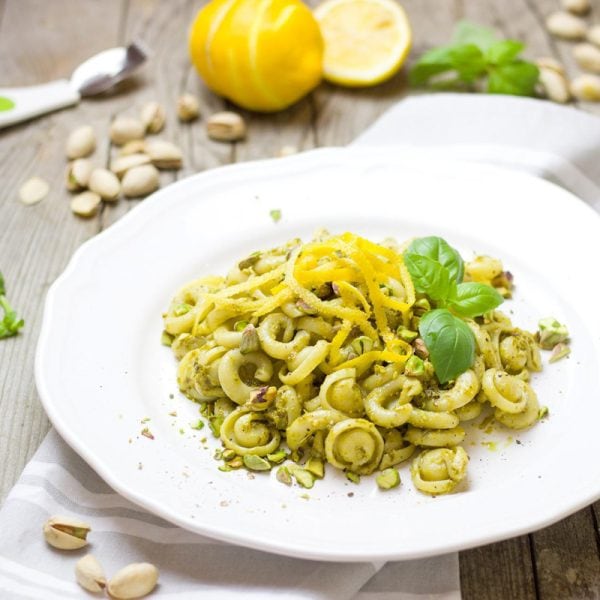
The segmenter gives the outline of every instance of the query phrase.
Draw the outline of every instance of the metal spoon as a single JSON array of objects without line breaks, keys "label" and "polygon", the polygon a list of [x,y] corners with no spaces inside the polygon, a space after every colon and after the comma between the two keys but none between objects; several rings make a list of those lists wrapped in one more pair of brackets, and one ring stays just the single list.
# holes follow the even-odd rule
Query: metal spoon
[{"label": "metal spoon", "polygon": [[77,67],[69,80],[63,79],[40,85],[16,88],[0,88],[0,128],[8,126],[55,110],[76,104],[84,97],[101,93],[128,77],[146,60],[149,52],[139,43],[133,43],[126,47],[116,47],[96,54]]}]

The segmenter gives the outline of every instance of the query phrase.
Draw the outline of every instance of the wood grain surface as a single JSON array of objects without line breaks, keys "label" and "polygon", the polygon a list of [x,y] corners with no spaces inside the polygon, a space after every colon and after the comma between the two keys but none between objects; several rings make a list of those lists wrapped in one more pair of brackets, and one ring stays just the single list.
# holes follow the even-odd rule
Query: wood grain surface
[{"label": "wood grain surface", "polygon": [[[115,115],[136,112],[145,100],[156,99],[170,108],[164,136],[184,148],[185,164],[180,172],[162,172],[161,184],[223,164],[275,156],[282,147],[290,145],[302,150],[320,146],[347,144],[408,91],[403,72],[381,86],[364,90],[343,89],[324,83],[306,99],[278,115],[264,116],[242,112],[250,127],[246,142],[223,144],[208,140],[201,121],[181,125],[175,117],[174,104],[179,94],[187,90],[199,96],[203,115],[228,107],[228,103],[208,92],[194,73],[187,58],[186,33],[193,16],[204,2],[191,0],[0,0],[0,86],[29,85],[67,76],[82,60],[105,48],[140,38],[152,49],[152,59],[139,76],[121,85],[113,94],[82,102],[77,108],[65,110],[0,132],[0,268],[6,279],[10,299],[27,321],[20,336],[0,341],[0,503],[50,427],[37,395],[33,375],[34,356],[46,289],[63,270],[76,247],[118,219],[139,201],[121,200],[113,206],[107,206],[92,220],[76,219],[69,210],[69,196],[64,187],[64,143],[69,130],[80,124],[93,124],[100,142],[93,159],[99,164],[107,164],[113,151],[105,134]],[[462,591],[465,600],[600,598],[600,539],[598,530],[600,502],[554,525],[533,534],[460,553]],[[505,35],[525,41],[529,58],[552,55],[563,61],[571,75],[577,74],[569,43],[550,38],[544,27],[545,16],[558,8],[558,0],[403,0],[416,34],[413,56],[433,46],[447,42],[454,24],[463,17],[494,27]],[[41,204],[28,208],[17,201],[18,186],[35,174],[49,181],[52,191]],[[595,0],[590,22],[600,22],[600,0]],[[584,104],[583,109],[600,114],[598,105]]]}]

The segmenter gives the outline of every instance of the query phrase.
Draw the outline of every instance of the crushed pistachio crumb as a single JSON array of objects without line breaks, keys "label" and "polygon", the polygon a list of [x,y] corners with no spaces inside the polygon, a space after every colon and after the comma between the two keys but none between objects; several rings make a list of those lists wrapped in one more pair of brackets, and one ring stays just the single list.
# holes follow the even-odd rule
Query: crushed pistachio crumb
[{"label": "crushed pistachio crumb", "polygon": [[352,482],[356,484],[360,484],[360,475],[350,471],[346,471],[345,474],[347,479]]},{"label": "crushed pistachio crumb", "polygon": [[205,425],[204,421],[200,420],[197,420],[199,421],[195,424],[190,424],[191,429],[197,430],[201,430],[204,426]]},{"label": "crushed pistachio crumb", "polygon": [[271,469],[271,464],[265,459],[259,456],[255,455],[248,454],[243,456],[243,464],[249,469],[253,471],[266,471]]},{"label": "crushed pistachio crumb", "polygon": [[379,488],[383,490],[389,490],[399,486],[400,482],[401,482],[399,473],[395,468],[391,467],[383,470],[376,478],[376,482]]},{"label": "crushed pistachio crumb", "polygon": [[276,476],[277,480],[287,485],[292,485],[292,478],[289,470],[286,466],[282,466],[277,469]]},{"label": "crushed pistachio crumb", "polygon": [[280,221],[282,216],[282,213],[280,209],[271,209],[269,213],[274,223],[276,223]]},{"label": "crushed pistachio crumb", "polygon": [[141,435],[148,438],[149,439],[153,440],[155,439],[153,434],[150,431],[148,427],[142,428]]}]

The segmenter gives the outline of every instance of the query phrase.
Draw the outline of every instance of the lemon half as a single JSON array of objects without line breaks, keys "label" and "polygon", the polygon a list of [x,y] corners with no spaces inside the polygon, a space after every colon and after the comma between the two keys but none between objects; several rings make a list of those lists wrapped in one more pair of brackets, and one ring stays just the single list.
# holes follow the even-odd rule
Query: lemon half
[{"label": "lemon half", "polygon": [[400,69],[410,51],[412,40],[412,30],[406,14],[401,6],[392,0],[327,0],[313,11],[320,25],[325,44],[323,72],[324,78],[333,83],[354,87],[375,85],[391,77]]}]

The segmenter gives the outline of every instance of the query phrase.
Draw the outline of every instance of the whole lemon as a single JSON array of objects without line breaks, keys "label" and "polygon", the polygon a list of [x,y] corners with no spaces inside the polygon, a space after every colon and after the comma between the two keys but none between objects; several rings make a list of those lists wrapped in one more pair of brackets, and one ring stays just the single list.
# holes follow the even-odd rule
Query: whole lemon
[{"label": "whole lemon", "polygon": [[319,83],[322,74],[323,42],[319,26],[309,9],[299,0],[212,0],[198,13],[190,31],[189,50],[193,64],[210,89],[247,109],[264,112],[270,112],[280,110],[294,103],[311,90]]}]

